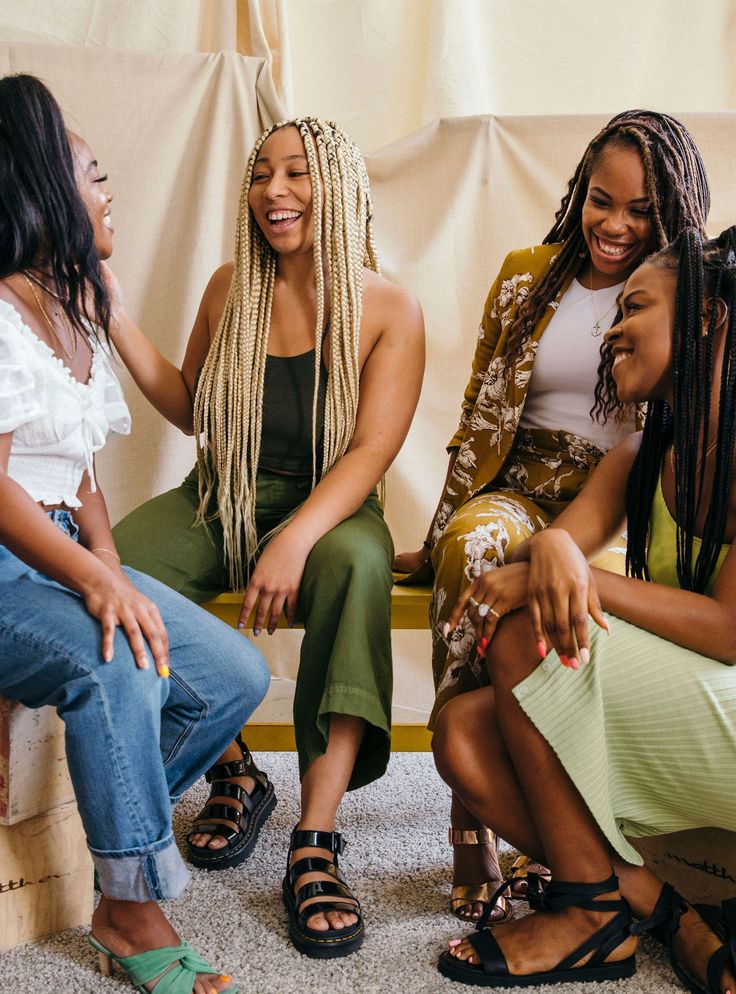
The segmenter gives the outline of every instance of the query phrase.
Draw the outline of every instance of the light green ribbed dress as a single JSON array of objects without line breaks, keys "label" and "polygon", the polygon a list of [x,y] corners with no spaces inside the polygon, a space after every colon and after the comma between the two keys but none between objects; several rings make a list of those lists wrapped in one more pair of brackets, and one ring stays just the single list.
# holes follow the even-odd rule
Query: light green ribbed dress
[{"label": "light green ribbed dress", "polygon": [[[736,668],[688,650],[612,616],[607,616],[613,633],[609,636],[591,621],[591,663],[577,671],[563,667],[554,651],[513,691],[523,709],[550,744],[614,849],[627,861],[641,866],[643,860],[624,836],[639,837],[712,826],[736,832]],[[648,565],[652,581],[677,588],[676,557],[676,525],[663,499],[660,480],[652,508]],[[723,545],[708,593],[730,546]],[[696,557],[700,544],[696,538],[693,553]]]}]

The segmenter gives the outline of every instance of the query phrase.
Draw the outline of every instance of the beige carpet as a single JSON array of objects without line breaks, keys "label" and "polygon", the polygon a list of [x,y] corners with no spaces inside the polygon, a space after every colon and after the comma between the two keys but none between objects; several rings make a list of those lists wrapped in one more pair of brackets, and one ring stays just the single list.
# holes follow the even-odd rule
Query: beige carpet
[{"label": "beige carpet", "polygon": [[[395,754],[385,779],[346,798],[340,828],[350,844],[341,862],[352,886],[364,905],[367,936],[361,951],[342,960],[314,961],[301,956],[289,945],[280,891],[288,834],[296,819],[298,790],[295,757],[289,754],[261,754],[258,759],[275,783],[280,802],[263,832],[255,854],[238,868],[217,873],[194,871],[192,884],[181,899],[166,906],[177,929],[214,965],[235,977],[243,994],[323,994],[431,994],[463,991],[464,987],[439,976],[435,964],[448,939],[465,930],[446,911],[449,882],[449,848],[446,841],[448,792],[435,773],[430,754]],[[77,929],[10,952],[0,958],[0,990],[5,994],[87,994],[133,990],[123,979],[103,979],[96,971],[96,962],[84,939],[84,930]],[[640,947],[637,976],[616,986],[620,994],[663,994],[680,990],[658,948],[647,940]],[[181,834],[206,795],[204,783],[192,789],[177,810],[175,824]],[[600,989],[594,983],[559,987],[560,993]]]}]

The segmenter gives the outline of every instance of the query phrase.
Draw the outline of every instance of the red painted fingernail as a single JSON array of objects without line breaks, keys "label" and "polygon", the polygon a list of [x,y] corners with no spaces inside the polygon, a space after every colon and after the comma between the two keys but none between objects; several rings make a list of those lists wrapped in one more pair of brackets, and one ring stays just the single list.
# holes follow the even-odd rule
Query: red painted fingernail
[{"label": "red painted fingernail", "polygon": [[547,654],[547,650],[544,642],[540,640],[537,644],[537,650],[541,660],[545,659]]},{"label": "red painted fingernail", "polygon": [[483,637],[480,641],[480,646],[483,650],[487,649],[489,643],[489,639],[487,637]]},{"label": "red painted fingernail", "polygon": [[569,659],[565,656],[561,654],[559,656],[560,660],[563,665],[564,666],[569,668],[570,667],[570,663]]}]

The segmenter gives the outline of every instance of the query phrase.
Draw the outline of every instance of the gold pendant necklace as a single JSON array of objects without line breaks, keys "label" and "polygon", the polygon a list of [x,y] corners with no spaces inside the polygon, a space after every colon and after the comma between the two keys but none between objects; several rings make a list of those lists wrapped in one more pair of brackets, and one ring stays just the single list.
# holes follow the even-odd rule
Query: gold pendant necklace
[{"label": "gold pendant necklace", "polygon": [[76,331],[66,317],[63,310],[55,311],[55,315],[60,318],[65,325],[72,341],[72,352],[67,351],[48,314],[34,285],[34,281],[45,290],[60,300],[60,296],[54,293],[37,280],[31,278],[25,270],[21,273],[30,290],[39,309],[53,337],[67,359],[72,360],[77,356],[78,340]]},{"label": "gold pendant necklace", "polygon": [[[590,297],[590,301],[594,322],[593,329],[591,332],[592,337],[596,338],[600,337],[604,330],[601,326],[601,322],[604,322],[606,318],[617,304],[617,299],[610,305],[603,315],[599,318],[596,311],[594,297],[595,292],[592,287],[589,289]],[[591,281],[592,284],[592,276]]]}]

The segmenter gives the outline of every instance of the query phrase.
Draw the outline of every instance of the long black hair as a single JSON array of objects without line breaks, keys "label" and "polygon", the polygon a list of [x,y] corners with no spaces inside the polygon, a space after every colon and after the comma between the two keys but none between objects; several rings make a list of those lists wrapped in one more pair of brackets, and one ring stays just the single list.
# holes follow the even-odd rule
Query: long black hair
[{"label": "long black hair", "polygon": [[[586,199],[590,176],[605,149],[615,146],[633,147],[639,154],[644,168],[647,194],[651,202],[653,231],[657,248],[664,248],[686,227],[695,227],[704,235],[710,204],[710,192],[703,162],[694,140],[685,126],[676,119],[666,114],[634,108],[618,114],[591,140],[575,170],[555,217],[555,222],[544,239],[544,244],[562,243],[554,262],[520,307],[510,329],[508,346],[509,370],[513,365],[543,314],[567,280],[579,272],[590,259],[582,228],[582,211]],[[596,390],[596,412],[600,408],[606,417],[619,407],[610,378]]]},{"label": "long black hair", "polygon": [[[730,500],[734,445],[736,440],[736,227],[731,227],[714,240],[705,240],[696,229],[688,229],[670,246],[647,261],[677,275],[672,357],[674,386],[672,410],[664,399],[649,402],[641,446],[627,482],[626,503],[628,523],[627,574],[649,580],[647,565],[647,536],[652,504],[665,453],[672,444],[677,528],[677,572],[681,588],[703,593],[715,567],[723,541]],[[709,425],[714,377],[714,339],[719,320],[718,301],[722,301],[727,310],[720,377],[714,478],[703,529],[701,547],[694,565],[692,559],[696,520],[701,505],[709,444]],[[704,305],[709,306],[708,324],[703,326]]]},{"label": "long black hair", "polygon": [[88,337],[93,325],[107,332],[109,323],[109,301],[94,243],[93,227],[75,181],[74,160],[60,108],[47,87],[35,76],[20,74],[0,78],[0,279],[32,267],[41,270],[60,296],[68,318],[80,333]]}]

